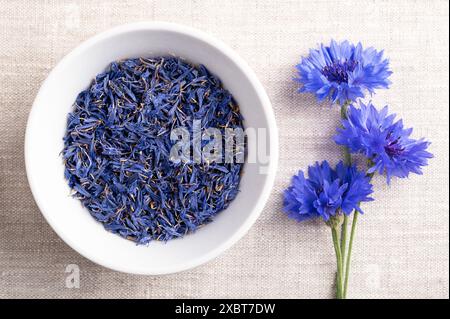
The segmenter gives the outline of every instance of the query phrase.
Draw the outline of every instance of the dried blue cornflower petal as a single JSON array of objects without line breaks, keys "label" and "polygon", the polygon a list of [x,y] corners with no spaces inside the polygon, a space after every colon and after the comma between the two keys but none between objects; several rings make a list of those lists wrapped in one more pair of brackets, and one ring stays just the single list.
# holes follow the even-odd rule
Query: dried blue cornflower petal
[{"label": "dried blue cornflower petal", "polygon": [[177,127],[183,127],[192,132],[194,120],[201,120],[201,128],[217,128],[224,134],[225,129],[243,128],[242,119],[238,106],[229,92],[223,88],[221,82],[202,65],[196,66],[174,57],[130,59],[111,63],[105,72],[97,75],[89,87],[78,95],[74,104],[74,110],[68,115],[67,126],[62,155],[65,165],[64,175],[74,193],[95,219],[103,224],[106,229],[139,244],[146,244],[153,240],[165,241],[182,236],[211,221],[214,216],[226,208],[237,195],[243,163],[234,161],[198,162],[192,161],[176,163],[170,160],[170,151],[174,143],[170,140],[170,132]]}]

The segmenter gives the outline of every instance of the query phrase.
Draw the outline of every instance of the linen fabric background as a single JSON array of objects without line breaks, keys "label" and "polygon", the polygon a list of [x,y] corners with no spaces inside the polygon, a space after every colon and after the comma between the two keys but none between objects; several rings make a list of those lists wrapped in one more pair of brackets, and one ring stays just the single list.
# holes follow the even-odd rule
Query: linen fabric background
[{"label": "linen fabric background", "polygon": [[[282,191],[289,185],[292,174],[312,163],[326,159],[335,164],[342,154],[331,138],[338,123],[338,109],[325,103],[319,105],[312,96],[296,93],[297,86],[292,79],[295,75],[295,63],[318,43],[345,39],[384,50],[393,70],[391,90],[379,90],[372,100],[377,106],[390,105],[390,109],[404,119],[406,125],[414,127],[413,137],[427,137],[432,143],[430,150],[435,155],[421,177],[414,175],[405,180],[395,179],[389,187],[382,178],[375,178],[375,201],[364,205],[366,214],[359,219],[350,278],[349,298],[449,298],[449,292],[449,34],[449,4],[447,0],[355,1],[246,1],[242,0],[210,1],[165,0],[157,1],[60,1],[0,0],[0,298],[69,298],[73,297],[90,298],[197,298],[201,297],[244,298],[328,298],[333,296],[335,260],[329,229],[319,220],[300,224],[288,219],[282,212]],[[241,55],[255,71],[267,91],[273,105],[280,136],[280,159],[276,182],[264,211],[247,235],[229,250],[211,262],[189,271],[166,276],[138,276],[115,272],[97,265],[82,257],[63,242],[48,225],[35,204],[27,182],[23,154],[26,121],[34,98],[43,80],[62,57],[84,40],[99,32],[124,23],[155,20],[175,22],[198,28],[224,41]],[[66,282],[73,263],[80,268],[80,288],[67,288]]]}]

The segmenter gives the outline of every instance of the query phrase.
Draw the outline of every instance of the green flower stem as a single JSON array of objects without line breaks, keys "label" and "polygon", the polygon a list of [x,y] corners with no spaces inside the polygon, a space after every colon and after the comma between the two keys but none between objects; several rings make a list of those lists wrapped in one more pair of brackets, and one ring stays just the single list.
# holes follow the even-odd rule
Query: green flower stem
[{"label": "green flower stem", "polygon": [[[351,260],[351,255],[353,242],[355,234],[356,226],[359,213],[355,209],[353,216],[349,244],[346,260],[344,281],[343,288],[343,296],[344,300],[346,298],[348,285],[349,276]],[[367,175],[370,179],[371,181],[375,173],[372,173]],[[369,166],[373,165],[372,164],[370,160],[368,162],[368,166]]]},{"label": "green flower stem", "polygon": [[337,226],[333,226],[332,228],[331,226],[333,242],[336,256],[337,264],[337,270],[336,291],[336,298],[338,299],[342,299],[343,297],[342,285],[343,281],[342,264],[342,256],[339,241],[337,228],[339,227]]},{"label": "green flower stem", "polygon": [[[348,106],[349,106],[351,102],[350,101],[346,101],[341,107],[341,111],[340,116],[341,114],[341,119],[347,119],[347,114]],[[344,161],[344,162],[346,165],[350,165],[352,161],[350,152],[348,150],[345,146],[343,149]]]},{"label": "green flower stem", "polygon": [[341,229],[341,248],[342,262],[342,266],[343,274],[345,271],[345,266],[346,250],[347,236],[347,232],[348,216],[344,214],[343,223]]},{"label": "green flower stem", "polygon": [[[342,269],[343,273],[347,271],[346,270],[347,266],[345,262],[346,256],[347,231],[348,220],[348,216],[344,214],[344,218],[341,230],[341,243],[342,265]],[[351,155],[349,151],[345,146],[343,149],[344,161],[345,165],[351,165],[352,160]],[[341,114],[340,114],[342,119],[346,119],[347,118],[347,114],[348,106],[349,106],[351,102],[350,101],[346,101],[341,107]],[[343,294],[342,298],[345,298],[345,295]]]},{"label": "green flower stem", "polygon": [[350,237],[349,241],[348,254],[346,258],[345,272],[345,276],[343,288],[343,296],[342,294],[343,299],[345,299],[347,294],[347,290],[349,277],[351,255],[353,242],[355,234],[356,226],[359,213],[355,210],[353,217],[352,225],[351,230]]}]

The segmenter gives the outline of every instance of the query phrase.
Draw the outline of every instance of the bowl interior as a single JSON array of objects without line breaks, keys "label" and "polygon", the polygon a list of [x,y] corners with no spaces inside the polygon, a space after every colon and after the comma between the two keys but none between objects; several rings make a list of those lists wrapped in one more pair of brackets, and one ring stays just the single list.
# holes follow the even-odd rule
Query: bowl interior
[{"label": "bowl interior", "polygon": [[[84,256],[100,264],[116,270],[144,274],[161,274],[183,270],[205,262],[224,250],[243,235],[258,216],[269,194],[275,168],[276,154],[274,137],[276,133],[270,104],[261,86],[252,72],[234,53],[220,43],[187,29],[171,26],[139,25],[104,33],[84,43],[61,61],[44,83],[35,101],[28,123],[26,138],[26,161],[28,178],[36,201],[47,220],[54,229],[67,243]],[[64,168],[60,153],[63,148],[62,138],[65,132],[67,116],[78,93],[89,85],[95,75],[103,71],[110,62],[123,58],[168,55],[178,56],[194,63],[202,63],[213,73],[217,75],[239,104],[245,120],[245,128],[266,128],[268,160],[257,163],[246,163],[240,186],[241,192],[228,208],[220,213],[212,223],[185,237],[165,243],[153,242],[146,246],[139,246],[105,230],[102,225],[94,220],[80,202],[70,196],[70,190],[63,176]],[[257,141],[255,136],[248,136],[248,147],[256,147]]]}]

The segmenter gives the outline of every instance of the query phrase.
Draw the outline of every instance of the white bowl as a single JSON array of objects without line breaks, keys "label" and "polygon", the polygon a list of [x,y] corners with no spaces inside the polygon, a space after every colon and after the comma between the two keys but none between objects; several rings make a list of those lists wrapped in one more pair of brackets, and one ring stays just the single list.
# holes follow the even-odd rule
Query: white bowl
[{"label": "white bowl", "polygon": [[[231,246],[247,232],[261,212],[269,196],[274,180],[278,156],[278,142],[276,125],[270,102],[260,82],[246,63],[226,45],[206,34],[184,26],[157,22],[132,24],[118,27],[100,34],[83,43],[65,57],[53,70],[43,84],[35,100],[28,120],[25,144],[25,157],[28,180],[36,202],[48,222],[59,236],[71,247],[87,258],[103,266],[120,271],[139,274],[165,274],[185,270],[209,261]],[[218,214],[212,223],[185,237],[164,243],[152,242],[147,246],[140,246],[105,230],[99,222],[95,221],[77,199],[71,197],[69,188],[63,174],[64,166],[60,153],[63,148],[63,136],[65,132],[67,115],[71,110],[77,94],[88,86],[95,75],[103,71],[110,62],[124,58],[165,55],[170,54],[184,58],[194,63],[201,63],[220,78],[236,100],[245,119],[244,127],[263,128],[267,130],[269,155],[267,163],[245,163],[239,194],[227,209]],[[256,137],[248,136],[248,147],[256,147]]]}]

